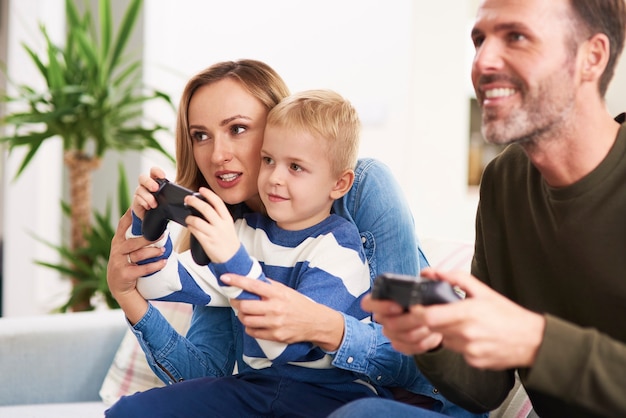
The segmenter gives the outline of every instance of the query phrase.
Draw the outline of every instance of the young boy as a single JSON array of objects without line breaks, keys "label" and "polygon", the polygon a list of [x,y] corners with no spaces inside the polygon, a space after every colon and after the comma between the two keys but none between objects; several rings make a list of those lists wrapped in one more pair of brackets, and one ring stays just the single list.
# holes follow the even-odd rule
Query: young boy
[{"label": "young boy", "polygon": [[[201,188],[200,193],[207,201],[187,196],[186,203],[200,211],[204,218],[187,217],[188,229],[196,237],[211,260],[208,267],[195,264],[188,251],[181,254],[173,252],[168,237],[164,257],[170,257],[166,267],[153,275],[139,279],[137,288],[145,298],[187,302],[212,306],[229,306],[229,298],[253,298],[257,296],[225,285],[218,278],[225,273],[235,273],[267,282],[266,276],[294,288],[314,300],[364,321],[369,321],[369,315],[360,308],[360,300],[370,289],[370,276],[359,233],[353,223],[330,213],[333,202],[348,192],[352,185],[357,157],[360,125],[357,113],[350,103],[334,92],[323,90],[312,90],[289,96],[269,112],[265,129],[258,183],[259,193],[268,215],[252,213],[234,222],[224,203],[209,189]],[[311,343],[282,344],[253,338],[242,332],[244,343],[244,361],[256,371],[271,367],[305,382],[354,382],[354,375],[331,366],[331,356]],[[139,219],[135,217],[133,230],[137,230]],[[142,205],[144,201],[136,199],[133,205]]]}]

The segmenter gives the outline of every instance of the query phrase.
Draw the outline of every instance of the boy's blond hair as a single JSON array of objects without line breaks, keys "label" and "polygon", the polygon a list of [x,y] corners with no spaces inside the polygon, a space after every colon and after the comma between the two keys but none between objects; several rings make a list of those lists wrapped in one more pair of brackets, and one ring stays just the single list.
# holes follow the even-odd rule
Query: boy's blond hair
[{"label": "boy's blond hair", "polygon": [[350,102],[334,91],[328,90],[308,90],[293,94],[285,98],[269,112],[267,119],[267,125],[277,126],[306,132],[323,140],[319,145],[326,149],[331,165],[334,174],[339,174],[348,169],[354,170],[357,163],[360,133],[360,122],[357,112]]}]

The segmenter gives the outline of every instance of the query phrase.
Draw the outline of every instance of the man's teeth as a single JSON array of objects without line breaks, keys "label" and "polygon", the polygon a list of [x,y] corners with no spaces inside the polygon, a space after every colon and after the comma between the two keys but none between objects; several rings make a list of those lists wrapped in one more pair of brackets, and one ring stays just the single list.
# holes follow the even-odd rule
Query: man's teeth
[{"label": "man's teeth", "polygon": [[515,89],[509,88],[497,88],[495,89],[486,90],[485,92],[485,96],[487,99],[498,98],[506,97],[511,96],[515,93]]},{"label": "man's teeth", "polygon": [[238,176],[239,175],[232,173],[234,174],[227,174],[219,176],[222,181],[231,181],[235,180]]}]

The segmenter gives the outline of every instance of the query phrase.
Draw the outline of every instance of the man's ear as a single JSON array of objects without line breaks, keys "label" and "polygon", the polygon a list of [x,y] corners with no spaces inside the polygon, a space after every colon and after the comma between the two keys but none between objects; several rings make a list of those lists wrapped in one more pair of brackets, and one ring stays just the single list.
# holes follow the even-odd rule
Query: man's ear
[{"label": "man's ear", "polygon": [[355,176],[354,171],[350,169],[346,169],[348,170],[343,171],[337,180],[334,187],[331,191],[330,197],[334,200],[338,199],[345,195],[349,191],[353,184]]},{"label": "man's ear", "polygon": [[580,51],[582,60],[581,67],[581,77],[582,81],[595,81],[600,79],[605,69],[609,59],[610,53],[610,42],[607,36],[601,33],[597,33],[587,40],[583,45]]}]

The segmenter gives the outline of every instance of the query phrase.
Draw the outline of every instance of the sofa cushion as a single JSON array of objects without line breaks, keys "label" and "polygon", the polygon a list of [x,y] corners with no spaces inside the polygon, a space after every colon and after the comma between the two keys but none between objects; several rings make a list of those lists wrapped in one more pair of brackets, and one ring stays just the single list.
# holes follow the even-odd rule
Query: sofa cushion
[{"label": "sofa cushion", "polygon": [[103,310],[98,311],[41,315],[26,317],[10,317],[0,318],[0,371],[2,378],[0,382],[0,405],[34,404],[56,402],[82,402],[99,401],[98,391],[125,330],[123,324],[124,318],[122,310]]},{"label": "sofa cushion", "polygon": [[102,401],[95,402],[52,403],[26,405],[16,405],[0,407],[0,417],[13,418],[35,418],[39,417],[52,418],[102,418],[107,407]]},{"label": "sofa cushion", "polygon": [[426,238],[421,240],[421,246],[431,267],[442,270],[459,270],[470,271],[474,248],[472,244],[468,242],[433,238]]},{"label": "sofa cushion", "polygon": [[[100,390],[101,397],[105,404],[110,405],[122,396],[164,385],[154,374],[148,365],[144,355],[132,332],[128,330],[125,335]],[[474,248],[472,244],[467,242],[433,238],[422,239],[421,245],[431,266],[436,269],[447,270],[460,270],[469,271]],[[518,378],[515,386],[501,406],[490,414],[490,418],[525,418],[536,417],[529,400]],[[185,334],[189,326],[191,315],[191,309],[190,305],[180,303],[160,302],[151,302],[156,306],[180,334]]]},{"label": "sofa cushion", "polygon": [[[146,390],[151,388],[165,386],[149,367],[144,354],[134,334],[129,328],[125,334],[105,377],[99,392],[102,401],[107,405],[112,405],[122,396]],[[191,305],[182,303],[152,301],[153,306],[159,310],[173,327],[181,334],[185,334],[189,327],[192,311]]]}]

